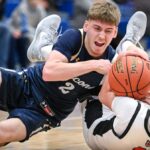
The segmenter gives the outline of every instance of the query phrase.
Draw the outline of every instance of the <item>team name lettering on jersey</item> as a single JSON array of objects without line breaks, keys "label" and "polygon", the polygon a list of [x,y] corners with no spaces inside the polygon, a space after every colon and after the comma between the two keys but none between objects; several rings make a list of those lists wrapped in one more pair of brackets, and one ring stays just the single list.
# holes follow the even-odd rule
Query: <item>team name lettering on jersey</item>
[{"label": "team name lettering on jersey", "polygon": [[95,87],[92,87],[88,84],[83,81],[80,80],[80,78],[73,78],[72,80],[76,83],[82,87],[86,88],[87,89],[91,89]]}]

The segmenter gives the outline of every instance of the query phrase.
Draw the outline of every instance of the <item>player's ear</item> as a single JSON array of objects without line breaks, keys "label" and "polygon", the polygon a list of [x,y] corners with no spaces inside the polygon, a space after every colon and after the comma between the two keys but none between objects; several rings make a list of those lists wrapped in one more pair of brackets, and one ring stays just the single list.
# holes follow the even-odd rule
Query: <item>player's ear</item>
[{"label": "player's ear", "polygon": [[83,25],[83,31],[86,32],[87,32],[89,24],[89,21],[87,20],[86,19]]},{"label": "player's ear", "polygon": [[116,38],[118,33],[118,27],[115,27],[114,32],[114,38]]}]

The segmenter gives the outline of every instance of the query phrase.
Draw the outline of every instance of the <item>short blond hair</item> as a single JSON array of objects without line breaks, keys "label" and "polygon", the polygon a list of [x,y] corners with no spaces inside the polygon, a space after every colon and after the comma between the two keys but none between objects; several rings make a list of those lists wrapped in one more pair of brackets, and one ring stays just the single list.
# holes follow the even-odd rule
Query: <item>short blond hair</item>
[{"label": "short blond hair", "polygon": [[119,9],[117,5],[118,4],[116,4],[113,2],[109,0],[95,0],[95,1],[89,9],[87,16],[87,19],[90,20],[99,20],[103,22],[104,22],[118,26],[119,22],[120,22],[121,14]]}]

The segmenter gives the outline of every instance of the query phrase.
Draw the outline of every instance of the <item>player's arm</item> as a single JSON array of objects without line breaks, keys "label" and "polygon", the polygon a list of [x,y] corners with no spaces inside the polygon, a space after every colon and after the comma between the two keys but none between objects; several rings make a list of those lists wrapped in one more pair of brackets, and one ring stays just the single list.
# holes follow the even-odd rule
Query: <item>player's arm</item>
[{"label": "player's arm", "polygon": [[105,105],[111,109],[112,104],[113,100],[115,97],[115,96],[114,92],[111,91],[108,80],[108,75],[106,75],[101,89],[99,95],[99,100]]},{"label": "player's arm", "polygon": [[[108,77],[106,77],[103,84],[102,88],[99,94],[99,100],[105,105],[110,108],[115,115],[117,117],[114,119],[114,123],[113,130],[115,131],[116,135],[120,136],[120,137],[124,135],[125,132],[127,135],[128,130],[127,129],[130,123],[133,124],[132,120],[133,116],[136,117],[132,114],[135,114],[138,104],[138,102],[132,98],[128,97],[121,97],[115,96],[113,92],[110,89],[108,81]],[[126,111],[127,110],[129,111]]]},{"label": "player's arm", "polygon": [[111,64],[109,60],[99,59],[101,60],[91,60],[79,62],[72,63],[68,63],[68,61],[67,57],[58,51],[57,50],[53,50],[49,55],[48,59],[45,64],[43,70],[43,79],[46,81],[63,81],[79,76],[90,72],[95,71],[102,74],[106,74],[109,70],[111,68]]},{"label": "player's arm", "polygon": [[140,48],[133,44],[133,43],[130,42],[126,44],[126,51],[124,51],[120,53],[119,52],[119,57],[121,57],[123,55],[127,55],[138,56],[144,58],[145,60],[149,60],[149,56],[148,56],[147,52],[144,51],[144,49]]}]

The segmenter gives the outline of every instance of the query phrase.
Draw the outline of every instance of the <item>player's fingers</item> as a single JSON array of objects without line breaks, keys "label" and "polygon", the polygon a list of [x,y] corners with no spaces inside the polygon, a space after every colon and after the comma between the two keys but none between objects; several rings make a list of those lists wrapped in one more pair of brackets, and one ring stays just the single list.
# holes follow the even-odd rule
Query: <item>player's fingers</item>
[{"label": "player's fingers", "polygon": [[143,51],[132,50],[132,51],[121,52],[119,53],[119,57],[117,58],[124,56],[137,56],[142,58],[148,61],[149,61],[149,58],[147,53]]}]

